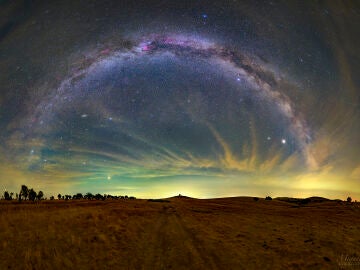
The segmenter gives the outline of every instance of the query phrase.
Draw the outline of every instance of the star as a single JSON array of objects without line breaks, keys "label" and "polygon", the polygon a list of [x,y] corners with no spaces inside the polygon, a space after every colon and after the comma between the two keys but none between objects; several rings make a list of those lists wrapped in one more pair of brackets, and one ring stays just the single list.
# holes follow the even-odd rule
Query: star
[{"label": "star", "polygon": [[[155,187],[159,187],[158,192],[172,191],[182,185],[199,193],[201,197],[234,194],[234,190],[259,192],[258,174],[264,176],[261,181],[285,177],[297,187],[308,185],[307,180],[296,182],[300,177],[321,179],[305,187],[323,187],[331,178],[331,187],[340,187],[338,172],[349,183],[359,178],[359,151],[353,147],[359,137],[358,82],[352,74],[356,74],[356,62],[349,57],[358,51],[354,16],[334,29],[331,43],[326,40],[328,25],[319,28],[312,16],[322,16],[321,7],[308,13],[278,6],[278,14],[290,14],[292,19],[285,24],[278,24],[265,5],[261,10],[254,2],[233,1],[231,5],[214,2],[207,4],[179,1],[174,10],[167,1],[159,1],[158,8],[143,9],[144,1],[132,1],[130,6],[109,0],[98,4],[98,8],[90,12],[87,6],[72,5],[66,8],[67,4],[60,5],[57,19],[41,22],[44,18],[32,12],[2,36],[0,62],[2,68],[0,102],[0,180],[5,182],[10,190],[15,190],[15,183],[34,183],[41,179],[50,179],[66,189],[101,192],[113,186],[118,191],[122,185],[142,194],[156,194]],[[44,23],[49,27],[39,32],[36,26],[27,24],[36,20],[40,26]],[[79,18],[88,23],[72,27]],[[332,168],[331,172],[320,173],[327,166]],[[104,13],[103,5],[114,11]],[[136,8],[145,12],[135,15]],[[317,36],[313,36],[313,29],[317,29]],[[331,84],[345,87],[327,87]],[[328,175],[326,182],[319,182]],[[48,189],[55,189],[52,182]],[[336,41],[341,39],[346,46]],[[29,57],[35,61],[25,61]]]}]

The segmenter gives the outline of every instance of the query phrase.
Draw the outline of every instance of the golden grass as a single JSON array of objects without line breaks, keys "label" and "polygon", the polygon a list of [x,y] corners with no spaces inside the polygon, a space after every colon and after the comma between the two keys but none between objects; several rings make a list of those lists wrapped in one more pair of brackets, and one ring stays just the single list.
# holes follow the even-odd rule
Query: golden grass
[{"label": "golden grass", "polygon": [[0,202],[0,269],[271,269],[339,269],[338,261],[342,255],[360,257],[360,209],[358,205],[332,202],[314,203],[299,207],[286,202],[261,200],[256,202],[249,198],[235,198],[204,200],[172,198],[169,202],[149,202],[145,200],[95,201],[45,201],[38,204]]}]

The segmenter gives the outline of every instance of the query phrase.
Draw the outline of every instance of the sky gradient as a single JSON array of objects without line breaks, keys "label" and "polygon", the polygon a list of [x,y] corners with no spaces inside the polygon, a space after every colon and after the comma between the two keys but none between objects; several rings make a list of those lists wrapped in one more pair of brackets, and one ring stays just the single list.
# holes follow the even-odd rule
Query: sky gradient
[{"label": "sky gradient", "polygon": [[225,3],[221,1],[185,3],[156,1],[87,1],[52,3],[45,1],[2,1],[0,16],[0,181],[1,189],[17,192],[22,183],[44,192],[46,196],[69,193],[88,192],[158,198],[181,194],[201,198],[233,196],[285,196],[300,197],[319,196],[344,199],[348,196],[360,199],[360,64],[360,5],[343,5],[338,2],[326,1],[322,4],[284,1],[268,2],[244,1]]}]

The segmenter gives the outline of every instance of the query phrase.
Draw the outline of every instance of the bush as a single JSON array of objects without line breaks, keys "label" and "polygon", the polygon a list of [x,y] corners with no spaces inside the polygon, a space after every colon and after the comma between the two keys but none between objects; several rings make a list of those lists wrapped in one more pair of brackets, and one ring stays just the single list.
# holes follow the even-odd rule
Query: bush
[{"label": "bush", "polygon": [[352,202],[352,198],[351,197],[347,197],[347,202],[350,203]]},{"label": "bush", "polygon": [[272,200],[272,197],[268,196],[264,199],[267,200]]}]

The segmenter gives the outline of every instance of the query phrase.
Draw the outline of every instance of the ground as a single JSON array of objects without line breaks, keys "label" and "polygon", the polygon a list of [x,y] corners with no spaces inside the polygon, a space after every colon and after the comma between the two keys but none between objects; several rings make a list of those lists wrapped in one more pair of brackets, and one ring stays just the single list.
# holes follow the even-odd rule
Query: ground
[{"label": "ground", "polygon": [[[0,202],[0,269],[306,269],[360,269],[360,208],[358,204],[332,201],[315,203],[311,202],[303,205],[274,200],[268,201],[244,197],[200,200],[182,197],[165,200],[150,201],[146,200],[66,201],[43,201],[39,203],[28,203]],[[351,259],[357,261],[351,266],[345,263]]]}]

